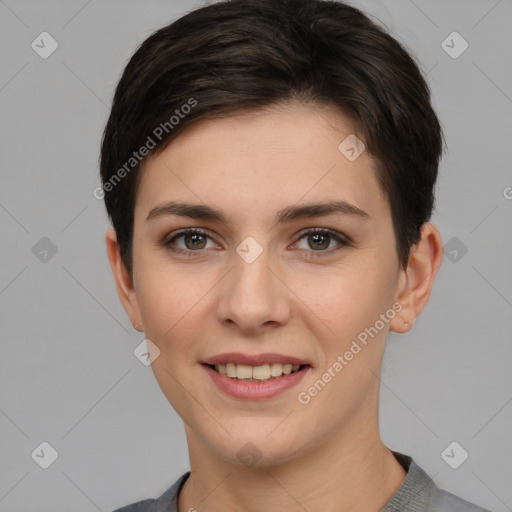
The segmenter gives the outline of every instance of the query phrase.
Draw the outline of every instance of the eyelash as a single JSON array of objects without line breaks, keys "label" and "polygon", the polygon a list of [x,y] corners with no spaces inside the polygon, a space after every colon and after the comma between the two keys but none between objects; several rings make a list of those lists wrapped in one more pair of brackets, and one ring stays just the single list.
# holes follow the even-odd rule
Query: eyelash
[{"label": "eyelash", "polygon": [[[325,253],[330,254],[335,251],[348,247],[352,245],[350,240],[342,236],[335,231],[327,228],[313,228],[301,233],[296,243],[305,237],[316,234],[327,235],[339,243],[339,246],[333,249],[329,249],[316,251],[312,250],[300,249],[301,250],[312,253],[310,257],[322,257]],[[198,228],[188,228],[180,231],[169,239],[164,239],[162,243],[163,246],[176,253],[191,256],[195,253],[199,253],[203,252],[201,249],[196,251],[177,248],[171,245],[178,239],[186,235],[197,234],[211,239],[208,233]]]}]

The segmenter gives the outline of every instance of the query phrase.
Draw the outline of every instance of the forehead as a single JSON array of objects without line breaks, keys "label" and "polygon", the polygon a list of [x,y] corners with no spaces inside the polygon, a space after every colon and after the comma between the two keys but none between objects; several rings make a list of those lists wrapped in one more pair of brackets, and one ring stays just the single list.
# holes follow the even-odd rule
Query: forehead
[{"label": "forehead", "polygon": [[227,118],[197,122],[188,128],[168,145],[162,152],[147,158],[143,166],[136,204],[136,216],[149,212],[156,205],[172,199],[215,205],[221,209],[230,209],[235,216],[270,214],[295,203],[344,200],[375,216],[386,214],[387,202],[378,184],[373,158],[364,150],[356,159],[352,157],[365,147],[358,144],[353,124],[341,113],[331,109],[300,105],[294,105],[251,112]]}]

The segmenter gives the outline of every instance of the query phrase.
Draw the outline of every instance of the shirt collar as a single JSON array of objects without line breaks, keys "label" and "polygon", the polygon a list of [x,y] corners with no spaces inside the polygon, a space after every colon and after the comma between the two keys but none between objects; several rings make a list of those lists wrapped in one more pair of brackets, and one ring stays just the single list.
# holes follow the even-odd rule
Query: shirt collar
[{"label": "shirt collar", "polygon": [[409,512],[423,512],[427,510],[433,494],[436,490],[436,486],[432,479],[417,465],[411,457],[392,450],[393,455],[407,472],[407,475],[401,485],[381,510],[380,512],[399,512],[406,510]]},{"label": "shirt collar", "polygon": [[[391,451],[407,473],[407,475],[401,485],[381,510],[380,512],[402,512],[406,510],[409,512],[423,512],[427,509],[432,497],[436,490],[436,486],[432,479],[417,465],[411,457],[395,451]],[[155,504],[154,512],[178,512],[178,495],[183,485],[190,475],[190,470],[184,474],[166,491],[160,496]]]}]

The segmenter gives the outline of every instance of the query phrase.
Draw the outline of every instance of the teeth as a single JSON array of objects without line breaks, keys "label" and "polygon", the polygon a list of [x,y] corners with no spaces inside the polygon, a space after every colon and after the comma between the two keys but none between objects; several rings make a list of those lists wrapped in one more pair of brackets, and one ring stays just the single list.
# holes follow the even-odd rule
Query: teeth
[{"label": "teeth", "polygon": [[237,376],[236,365],[231,363],[227,363],[226,366],[226,374],[228,377],[232,377],[234,378]]},{"label": "teeth", "polygon": [[242,379],[267,380],[273,377],[278,377],[284,374],[287,375],[298,370],[301,365],[283,364],[279,363],[265,364],[259,366],[239,365],[231,363],[215,365],[216,370],[223,375],[233,378]]},{"label": "teeth", "polygon": [[247,367],[251,369],[252,373],[252,378],[258,380],[264,380],[269,379],[271,375],[270,370],[270,365],[268,364],[264,364],[264,365],[253,367]]},{"label": "teeth", "polygon": [[272,377],[276,377],[280,376],[283,372],[283,365],[278,363],[273,363],[272,365],[271,363],[270,373]]},{"label": "teeth", "polygon": [[253,377],[253,370],[251,366],[244,365],[240,364],[241,365],[236,365],[236,377],[239,379],[249,379]]}]

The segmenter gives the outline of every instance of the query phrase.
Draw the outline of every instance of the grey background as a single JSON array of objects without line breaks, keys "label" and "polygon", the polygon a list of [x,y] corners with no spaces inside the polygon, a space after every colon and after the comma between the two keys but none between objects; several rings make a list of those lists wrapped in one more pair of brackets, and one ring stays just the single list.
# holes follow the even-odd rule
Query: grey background
[{"label": "grey background", "polygon": [[[99,185],[97,153],[111,98],[121,70],[139,43],[155,30],[200,4],[196,1],[30,1],[0,0],[1,231],[0,274],[1,355],[0,367],[0,511],[107,511],[143,498],[156,497],[189,468],[183,424],[160,391],[150,368],[142,365],[132,352],[144,337],[133,330],[118,300],[104,248],[104,233],[108,225],[102,202],[93,197],[92,190]],[[512,1],[373,0],[353,3],[376,16],[417,55],[432,87],[434,102],[445,130],[448,149],[440,170],[436,213],[432,219],[439,227],[449,251],[458,250],[455,261],[445,257],[430,303],[408,335],[390,335],[382,373],[381,413],[382,437],[389,447],[412,456],[443,488],[496,512],[512,511],[512,371],[511,315],[512,311],[512,199],[511,147],[512,135]],[[469,451],[469,458],[457,469],[449,468],[440,454],[453,440]],[[30,46],[42,31],[48,31],[60,46],[48,59],[42,59]],[[60,454],[48,469],[41,469],[30,455],[45,440]],[[455,30],[469,43],[469,48],[455,60],[440,45]],[[44,255],[45,237],[52,241],[58,252]],[[468,250],[461,258],[462,243]]]}]

